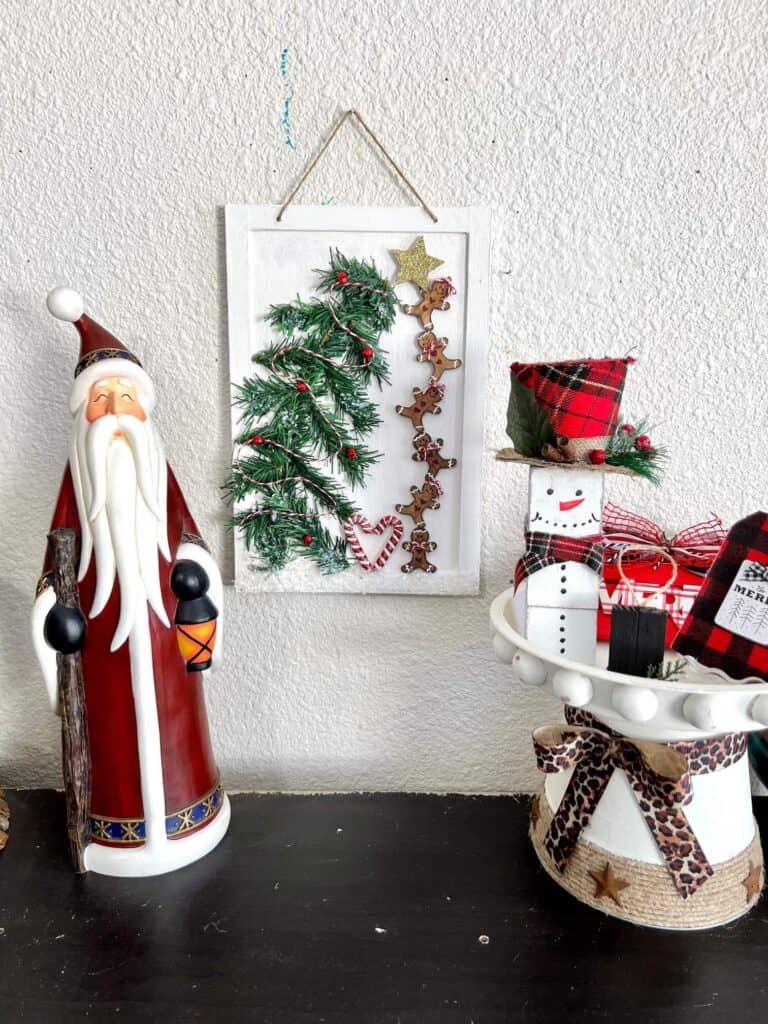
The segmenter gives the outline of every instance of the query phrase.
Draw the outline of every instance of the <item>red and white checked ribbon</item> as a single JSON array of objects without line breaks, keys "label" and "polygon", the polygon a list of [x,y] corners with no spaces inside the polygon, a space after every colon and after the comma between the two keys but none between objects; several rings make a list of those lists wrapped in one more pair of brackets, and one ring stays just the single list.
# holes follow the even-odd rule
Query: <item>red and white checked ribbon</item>
[{"label": "red and white checked ribbon", "polygon": [[[392,553],[397,546],[403,534],[403,523],[399,518],[393,515],[382,516],[374,526],[363,514],[358,513],[351,516],[344,523],[344,533],[349,546],[363,570],[367,572],[371,572],[383,568]],[[392,533],[374,561],[371,562],[361,543],[356,531],[358,525],[364,534],[381,536],[387,527],[392,527]]]},{"label": "red and white checked ribbon", "polygon": [[[659,526],[651,520],[609,502],[603,509],[602,527],[606,561],[615,562],[622,548],[632,545],[633,549],[624,560],[628,563],[634,561],[646,561],[657,563],[659,557],[656,549],[661,548],[672,556],[681,567],[709,569],[727,535],[720,518],[713,514],[709,520],[688,527],[680,531],[674,537],[668,538]],[[639,544],[648,546],[647,553],[634,547]]]}]

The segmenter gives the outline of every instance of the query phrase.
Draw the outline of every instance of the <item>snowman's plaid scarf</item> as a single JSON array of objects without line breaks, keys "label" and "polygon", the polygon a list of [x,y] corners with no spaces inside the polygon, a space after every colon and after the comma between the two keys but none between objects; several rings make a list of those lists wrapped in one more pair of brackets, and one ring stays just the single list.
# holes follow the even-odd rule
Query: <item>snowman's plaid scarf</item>
[{"label": "snowman's plaid scarf", "polygon": [[516,590],[527,577],[548,566],[569,561],[583,563],[598,574],[602,573],[603,555],[603,546],[600,535],[576,537],[532,531],[525,531],[526,549],[515,568],[514,584]]},{"label": "snowman's plaid scarf", "polygon": [[547,412],[553,429],[558,436],[576,439],[607,436],[613,433],[617,425],[627,366],[633,359],[629,357],[620,359],[582,360],[551,363],[513,363],[510,368],[522,385],[533,391],[538,406]]}]

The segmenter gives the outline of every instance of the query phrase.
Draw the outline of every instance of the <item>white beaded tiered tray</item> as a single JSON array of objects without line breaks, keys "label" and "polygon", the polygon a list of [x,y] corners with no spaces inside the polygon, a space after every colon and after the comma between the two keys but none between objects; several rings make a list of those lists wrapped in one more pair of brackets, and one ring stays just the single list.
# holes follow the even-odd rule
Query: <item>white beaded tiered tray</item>
[{"label": "white beaded tiered tray", "polygon": [[[573,769],[547,774],[532,820],[531,839],[542,866],[564,888],[596,909],[634,922],[658,927],[687,930],[711,927],[734,919],[748,911],[758,898],[762,881],[762,855],[759,836],[752,812],[748,758],[745,753],[733,763],[693,778],[691,800],[685,807],[686,817],[715,873],[691,898],[679,898],[624,771],[615,770],[563,875],[556,871],[544,848],[544,836],[568,786]],[[582,664],[547,649],[523,636],[519,624],[520,606],[511,587],[496,597],[490,608],[492,642],[497,659],[510,666],[515,681],[546,690],[564,704],[589,712],[598,720],[628,739],[661,743],[706,740],[726,734],[751,732],[768,727],[768,682],[732,681],[689,660],[678,680],[661,680],[627,675],[607,670],[607,645],[598,644],[596,665]],[[609,866],[613,876],[632,881],[613,900],[595,882]]]},{"label": "white beaded tiered tray", "polygon": [[[525,638],[516,627],[513,587],[497,595],[491,606],[490,615],[494,650],[500,662],[511,665],[514,676],[524,683],[545,688],[564,703],[588,710],[617,731],[633,737],[664,742],[703,738],[729,732],[749,732],[768,728],[768,683],[759,680],[735,682],[721,673],[689,661],[680,680],[665,681],[622,674],[607,670],[607,644],[597,644],[597,666],[587,666],[541,648]],[[672,659],[679,657],[673,652],[667,652]]]}]

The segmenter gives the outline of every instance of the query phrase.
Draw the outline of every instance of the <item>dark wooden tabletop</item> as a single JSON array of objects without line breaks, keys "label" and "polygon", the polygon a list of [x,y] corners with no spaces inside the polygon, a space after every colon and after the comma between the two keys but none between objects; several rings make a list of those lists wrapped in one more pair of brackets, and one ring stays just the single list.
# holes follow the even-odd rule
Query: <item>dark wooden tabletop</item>
[{"label": "dark wooden tabletop", "polygon": [[[629,926],[582,907],[541,872],[526,839],[527,799],[391,795],[234,797],[231,830],[220,848],[199,864],[156,879],[124,880],[70,874],[63,831],[63,797],[51,792],[11,792],[11,837],[0,859],[0,1022],[23,1021],[235,1021],[379,1024],[484,1024],[500,1022],[742,1022],[763,1017],[768,981],[768,934],[765,902],[734,926],[697,934],[664,933]],[[757,805],[758,818],[768,825],[768,800]]]}]

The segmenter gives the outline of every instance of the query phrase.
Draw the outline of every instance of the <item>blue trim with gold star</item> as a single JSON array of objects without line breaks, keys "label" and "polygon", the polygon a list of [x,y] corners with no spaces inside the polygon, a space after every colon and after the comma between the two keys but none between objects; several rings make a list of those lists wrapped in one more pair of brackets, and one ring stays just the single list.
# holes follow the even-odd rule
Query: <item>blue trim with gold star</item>
[{"label": "blue trim with gold star", "polygon": [[109,359],[121,359],[130,361],[141,367],[140,361],[131,353],[123,349],[106,348],[91,351],[77,363],[74,374],[76,379],[84,370],[97,363]]},{"label": "blue trim with gold star", "polygon": [[[223,787],[219,782],[216,787],[198,801],[183,809],[166,816],[166,834],[168,838],[178,838],[190,831],[199,827],[214,817],[221,807],[223,799]],[[146,837],[146,825],[144,819],[136,819],[108,818],[99,816],[90,818],[90,838],[98,842],[134,845],[145,842]]]}]

